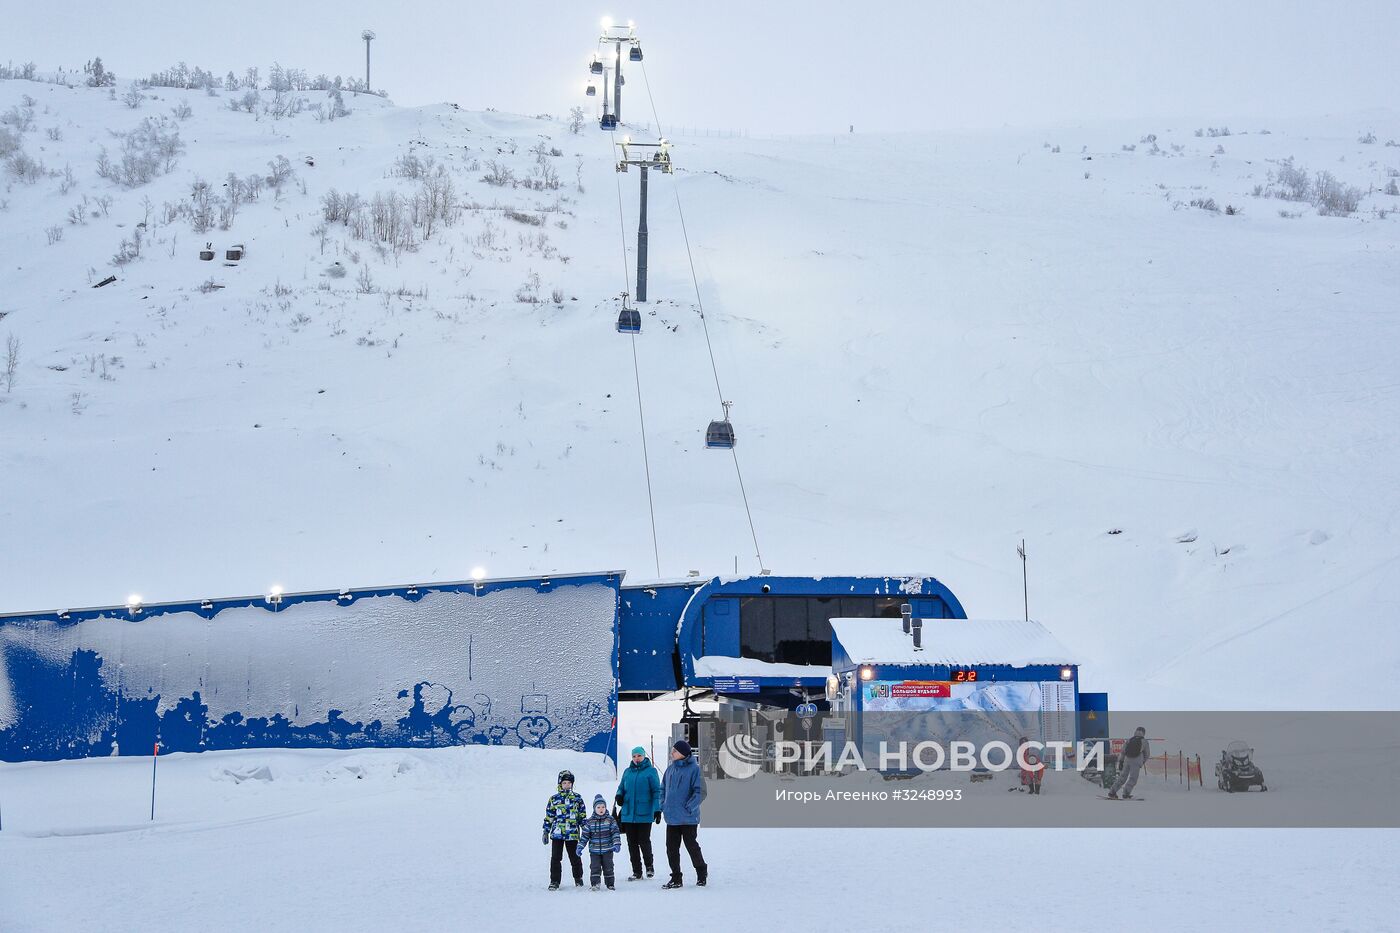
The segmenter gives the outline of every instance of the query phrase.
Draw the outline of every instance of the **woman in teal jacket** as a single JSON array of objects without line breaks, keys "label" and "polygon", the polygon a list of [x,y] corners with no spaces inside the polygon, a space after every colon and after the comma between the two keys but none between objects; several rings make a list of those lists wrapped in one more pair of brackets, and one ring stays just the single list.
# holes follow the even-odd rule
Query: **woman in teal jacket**
[{"label": "woman in teal jacket", "polygon": [[627,840],[633,874],[626,880],[640,880],[644,869],[646,878],[653,877],[654,871],[651,832],[652,825],[661,821],[661,786],[658,772],[646,756],[644,748],[639,746],[632,750],[631,763],[622,773],[615,798],[619,808],[619,822]]}]

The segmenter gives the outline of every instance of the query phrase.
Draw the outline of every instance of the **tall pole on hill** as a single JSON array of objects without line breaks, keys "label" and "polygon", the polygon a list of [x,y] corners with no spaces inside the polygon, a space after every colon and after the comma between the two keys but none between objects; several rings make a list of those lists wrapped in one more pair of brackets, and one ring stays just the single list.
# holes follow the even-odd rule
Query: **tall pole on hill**
[{"label": "tall pole on hill", "polygon": [[616,167],[618,172],[627,172],[630,165],[640,167],[640,212],[637,247],[637,302],[645,302],[647,293],[647,255],[648,239],[647,216],[648,171],[653,168],[668,173],[672,173],[672,164],[669,152],[669,144],[663,137],[656,143],[639,143],[631,141],[630,136],[625,136],[621,144],[623,155]]},{"label": "tall pole on hill", "polygon": [[1029,620],[1028,605],[1028,591],[1026,562],[1027,556],[1025,544],[1025,540],[1023,538],[1017,549],[1018,555],[1022,561],[1023,565],[1023,595],[1024,617],[1027,622]]},{"label": "tall pole on hill", "polygon": [[366,48],[366,71],[365,86],[366,92],[370,92],[372,87],[370,81],[370,43],[376,38],[376,34],[370,29],[365,29],[362,33],[362,38],[365,42]]},{"label": "tall pole on hill", "polygon": [[615,51],[614,96],[614,104],[613,111],[615,117],[620,124],[621,109],[621,64],[622,60],[621,47],[621,41],[616,42]]},{"label": "tall pole on hill", "polygon": [[637,264],[637,302],[644,303],[647,299],[647,255],[648,237],[647,214],[648,178],[648,164],[644,162],[640,165],[640,213],[638,229]]},{"label": "tall pole on hill", "polygon": [[[590,73],[604,76],[605,83],[603,104],[605,115],[608,107],[608,97],[606,89],[606,72],[600,53],[610,43],[614,48],[613,87],[612,92],[612,115],[614,122],[620,122],[621,112],[621,88],[624,82],[622,73],[623,47],[628,49],[628,60],[634,62],[643,61],[640,43],[636,35],[635,24],[630,21],[623,25],[614,25],[612,18],[603,18],[602,31],[598,40],[598,50],[590,62]],[[603,128],[610,129],[610,125]]]}]

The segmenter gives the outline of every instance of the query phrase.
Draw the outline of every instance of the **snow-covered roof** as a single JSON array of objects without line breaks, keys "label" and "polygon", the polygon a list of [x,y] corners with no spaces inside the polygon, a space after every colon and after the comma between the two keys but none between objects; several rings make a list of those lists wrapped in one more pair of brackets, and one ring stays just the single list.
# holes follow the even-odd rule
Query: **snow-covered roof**
[{"label": "snow-covered roof", "polygon": [[824,678],[831,673],[830,667],[765,662],[757,659],[720,656],[702,656],[694,660],[695,675],[702,677],[723,677]]},{"label": "snow-covered roof", "polygon": [[1001,664],[1020,667],[1035,664],[1075,664],[1069,652],[1040,622],[1017,620],[922,619],[922,650],[915,652],[912,636],[903,634],[902,619],[878,618],[831,619],[834,636],[853,663],[982,665]]}]

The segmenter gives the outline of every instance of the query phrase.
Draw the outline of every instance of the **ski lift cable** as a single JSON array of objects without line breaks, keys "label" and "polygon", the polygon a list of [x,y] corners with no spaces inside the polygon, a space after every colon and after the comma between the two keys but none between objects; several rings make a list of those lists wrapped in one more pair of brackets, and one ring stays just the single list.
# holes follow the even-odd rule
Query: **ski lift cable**
[{"label": "ski lift cable", "polygon": [[[728,409],[721,386],[699,285],[678,187],[674,182],[671,186],[676,203],[700,318],[718,396],[728,418]],[[736,474],[757,559],[761,570],[767,570],[763,560],[740,466],[736,447],[731,447]],[[645,63],[640,62],[645,87],[655,123],[658,140],[662,138],[662,127],[651,90]]]},{"label": "ski lift cable", "polygon": [[[653,487],[650,469],[644,415],[643,400],[636,346],[636,333],[630,334],[632,341],[632,351],[644,463],[656,575],[660,578],[659,548],[655,516]],[[625,217],[622,198],[620,177],[619,173],[614,172],[617,192],[622,259],[624,274],[624,296],[630,279],[630,271],[627,263]],[[609,162],[616,156],[616,142],[608,139]],[[615,129],[612,133],[615,137]]]},{"label": "ski lift cable", "polygon": [[[718,396],[723,407],[724,399],[708,329],[707,322],[691,249],[677,185],[671,185],[676,202],[679,220],[681,226],[700,317]],[[645,67],[644,61],[641,66],[649,102],[656,125],[656,131],[658,139],[662,138],[662,127],[656,110]]]},{"label": "ski lift cable", "polygon": [[761,570],[766,570],[766,566],[763,561],[744,483],[737,455],[737,450],[731,446],[730,451],[734,458],[734,463],[743,502],[755,550],[755,554]]}]

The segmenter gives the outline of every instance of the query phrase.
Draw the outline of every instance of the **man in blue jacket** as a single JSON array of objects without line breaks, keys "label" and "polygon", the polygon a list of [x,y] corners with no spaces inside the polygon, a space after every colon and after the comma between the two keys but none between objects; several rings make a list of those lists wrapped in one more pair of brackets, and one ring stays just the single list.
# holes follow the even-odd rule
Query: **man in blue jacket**
[{"label": "man in blue jacket", "polygon": [[662,781],[661,807],[667,823],[666,847],[671,876],[663,888],[676,889],[683,886],[680,861],[680,847],[683,842],[696,872],[696,886],[706,886],[708,869],[697,840],[701,804],[707,793],[705,782],[698,763],[692,754],[691,746],[684,740],[677,740],[671,751],[672,760],[667,768]]},{"label": "man in blue jacket", "polygon": [[643,869],[647,878],[653,877],[654,871],[651,831],[653,823],[660,823],[662,815],[660,776],[646,755],[643,746],[632,748],[631,763],[622,773],[615,797],[619,810],[619,822],[627,840],[632,869],[629,881],[641,880]]}]

